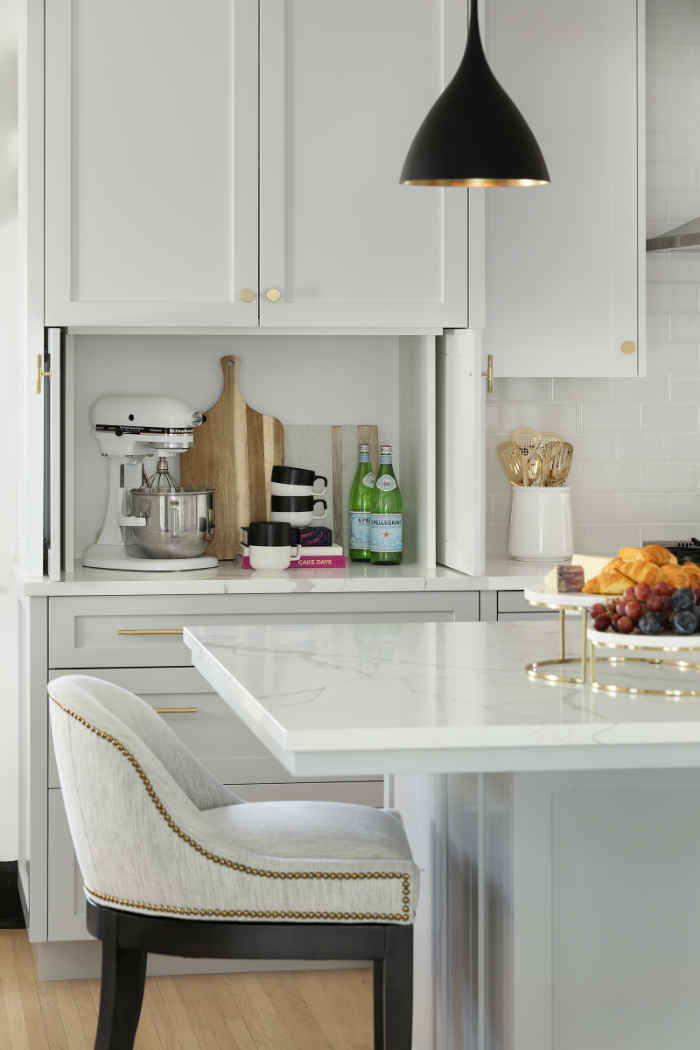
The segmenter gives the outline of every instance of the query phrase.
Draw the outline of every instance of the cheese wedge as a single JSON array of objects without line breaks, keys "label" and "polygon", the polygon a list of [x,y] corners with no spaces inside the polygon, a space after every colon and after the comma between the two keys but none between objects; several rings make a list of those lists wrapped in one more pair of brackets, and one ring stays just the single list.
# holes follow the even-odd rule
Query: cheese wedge
[{"label": "cheese wedge", "polygon": [[610,558],[602,556],[584,555],[574,554],[570,564],[583,566],[584,572],[584,577],[586,581],[598,575],[610,562]]}]

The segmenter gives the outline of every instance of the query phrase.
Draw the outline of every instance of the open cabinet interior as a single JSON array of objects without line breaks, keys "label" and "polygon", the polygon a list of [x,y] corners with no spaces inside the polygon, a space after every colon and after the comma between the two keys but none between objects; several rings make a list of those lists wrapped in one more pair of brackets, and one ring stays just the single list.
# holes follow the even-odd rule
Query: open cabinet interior
[{"label": "open cabinet interior", "polygon": [[[205,413],[219,398],[222,387],[221,358],[233,354],[240,359],[239,382],[244,399],[251,407],[281,420],[285,435],[285,463],[324,471],[329,428],[377,425],[379,442],[393,445],[395,467],[404,500],[404,565],[414,565],[427,572],[436,566],[436,505],[435,484],[436,396],[435,381],[436,339],[431,336],[320,336],[169,334],[86,334],[69,331],[63,342],[63,498],[64,568],[69,571],[101,529],[108,493],[108,465],[99,450],[90,422],[90,408],[97,398],[111,394],[148,394],[172,396]],[[343,512],[345,516],[351,475],[344,471]],[[171,458],[173,476],[178,477],[178,456]],[[152,471],[154,463],[146,461],[146,471]]]}]

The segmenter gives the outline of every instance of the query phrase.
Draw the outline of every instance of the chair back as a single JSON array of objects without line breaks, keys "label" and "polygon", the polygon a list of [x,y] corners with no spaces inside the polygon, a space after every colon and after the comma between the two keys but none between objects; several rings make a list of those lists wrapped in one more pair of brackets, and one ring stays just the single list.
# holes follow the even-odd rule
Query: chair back
[{"label": "chair back", "polygon": [[174,822],[181,829],[196,826],[196,818],[202,811],[242,801],[212,776],[147,702],[120,686],[91,676],[69,675],[52,680],[48,687],[53,743],[66,812],[83,879],[88,888],[113,882],[119,864],[132,873],[142,872],[147,883],[148,869],[154,865],[153,849],[162,831]]}]

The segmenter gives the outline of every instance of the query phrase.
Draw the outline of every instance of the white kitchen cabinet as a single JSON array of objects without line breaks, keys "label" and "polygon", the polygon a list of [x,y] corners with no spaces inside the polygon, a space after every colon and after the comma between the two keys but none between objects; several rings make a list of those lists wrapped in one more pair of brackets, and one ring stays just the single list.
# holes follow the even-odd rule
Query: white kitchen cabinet
[{"label": "white kitchen cabinet", "polygon": [[662,1046],[682,1050],[696,1046],[700,1009],[694,976],[700,965],[700,914],[697,901],[700,849],[697,832],[700,780],[697,769],[470,775],[447,777],[445,814],[432,830],[437,842],[446,840],[446,909],[449,921],[445,970],[453,1041],[446,1045],[493,1050],[650,1050]]},{"label": "white kitchen cabinet", "polygon": [[578,0],[486,0],[486,48],[494,71],[527,118],[547,160],[552,185],[526,190],[491,190],[486,195],[486,285],[485,350],[495,356],[496,376],[552,376],[631,377],[644,372],[644,139],[644,0],[592,0],[584,5]]},{"label": "white kitchen cabinet", "polygon": [[[310,326],[450,327],[467,326],[467,195],[460,191],[400,186],[398,179],[403,159],[417,127],[460,61],[466,28],[467,0],[382,0],[357,0],[349,5],[322,0],[261,0],[261,257],[261,322],[263,327]],[[267,299],[269,288],[279,290],[280,298]]]},{"label": "white kitchen cabinet", "polygon": [[49,326],[129,325],[431,329],[467,325],[467,194],[399,186],[401,163],[416,128],[458,63],[465,30],[467,0],[386,0],[380,5],[364,0],[349,5],[312,0],[213,0],[205,8],[180,0],[147,0],[136,6],[110,0],[46,0],[46,322]]},{"label": "white kitchen cabinet", "polygon": [[45,321],[50,325],[257,325],[257,303],[240,300],[243,288],[257,289],[258,259],[257,201],[258,185],[258,0],[210,0],[204,8],[187,0],[146,0],[136,5],[107,0],[46,0],[46,161]]}]

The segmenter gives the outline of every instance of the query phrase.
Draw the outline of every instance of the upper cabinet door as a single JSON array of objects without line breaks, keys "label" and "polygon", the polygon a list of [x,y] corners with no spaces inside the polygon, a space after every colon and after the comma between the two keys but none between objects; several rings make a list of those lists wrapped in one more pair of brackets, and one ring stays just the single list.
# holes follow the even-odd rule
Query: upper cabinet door
[{"label": "upper cabinet door", "polygon": [[463,326],[467,325],[467,194],[463,191],[398,185],[401,167],[414,133],[459,62],[466,34],[467,0],[353,0],[345,3],[322,0],[261,0],[261,244],[260,316],[262,326],[384,326],[392,328]]},{"label": "upper cabinet door", "polygon": [[495,74],[526,117],[542,149],[550,171],[550,187],[487,191],[485,351],[494,354],[496,375],[631,377],[644,370],[639,360],[644,326],[644,260],[643,125],[640,95],[643,91],[643,0],[486,0],[486,49]]},{"label": "upper cabinet door", "polygon": [[258,0],[208,0],[205,5],[186,0],[141,0],[136,4],[113,0],[46,0],[46,325],[257,325],[258,233]]}]

